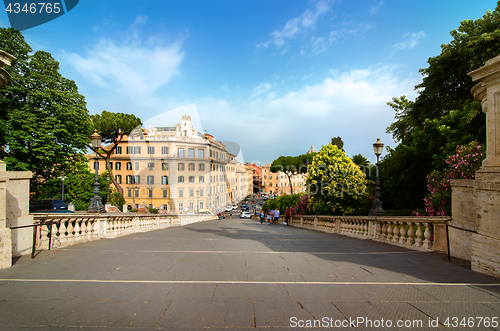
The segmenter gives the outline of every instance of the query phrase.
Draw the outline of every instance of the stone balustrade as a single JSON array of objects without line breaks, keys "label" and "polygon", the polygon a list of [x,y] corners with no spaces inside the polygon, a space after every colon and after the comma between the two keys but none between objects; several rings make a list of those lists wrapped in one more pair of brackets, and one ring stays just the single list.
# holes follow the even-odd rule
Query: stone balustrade
[{"label": "stone balustrade", "polygon": [[34,249],[36,250],[49,248],[49,240],[51,248],[67,247],[79,243],[108,238],[113,238],[123,236],[134,233],[151,231],[216,219],[217,217],[213,215],[141,215],[126,213],[121,214],[41,214],[33,215],[36,226],[37,226]]},{"label": "stone balustrade", "polygon": [[[294,216],[288,223],[292,226],[329,233],[335,233],[363,239],[368,239],[419,250],[433,250],[441,252],[447,252],[447,238],[445,221],[450,219],[446,217],[387,217],[365,216],[303,216]],[[280,222],[285,221],[281,217]]]}]

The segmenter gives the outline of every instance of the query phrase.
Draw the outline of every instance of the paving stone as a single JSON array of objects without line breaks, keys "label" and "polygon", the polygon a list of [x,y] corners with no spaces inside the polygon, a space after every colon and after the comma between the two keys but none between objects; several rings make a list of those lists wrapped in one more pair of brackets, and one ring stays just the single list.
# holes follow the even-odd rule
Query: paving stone
[{"label": "paving stone", "polygon": [[328,285],[298,284],[285,284],[285,287],[292,301],[316,302],[349,301],[366,301],[366,299],[347,285],[340,285],[334,284]]},{"label": "paving stone", "polygon": [[255,322],[256,327],[290,327],[291,319],[295,318],[299,320],[314,320],[313,316],[297,302],[254,302]]},{"label": "paving stone", "polygon": [[395,302],[418,301],[437,301],[437,299],[431,295],[419,290],[417,288],[404,284],[399,285],[397,284],[392,284],[384,286],[367,284],[361,285],[350,285],[351,288],[358,293],[368,301],[377,302]]},{"label": "paving stone", "polygon": [[156,327],[165,328],[199,328],[197,327],[205,328],[226,327],[224,328],[237,327],[254,327],[252,302],[247,302],[173,302],[168,308]]},{"label": "paving stone", "polygon": [[0,302],[0,326],[5,326],[47,326],[52,325],[75,309],[85,304],[87,301],[77,300],[25,300],[7,300]]},{"label": "paving stone", "polygon": [[249,302],[257,301],[261,302],[268,301],[290,301],[290,298],[284,286],[279,284],[217,284],[213,298],[213,301],[222,301],[226,302],[239,301],[251,301]]},{"label": "paving stone", "polygon": [[452,285],[419,285],[413,287],[434,297],[439,301],[447,302],[451,301],[456,302],[500,302],[500,298],[494,292],[492,293],[488,291],[488,287],[476,288],[472,286]]},{"label": "paving stone", "polygon": [[185,284],[175,284],[174,286],[167,295],[165,299],[169,301],[180,302],[208,302],[212,301],[216,287],[216,283],[208,284],[191,284],[187,283]]}]

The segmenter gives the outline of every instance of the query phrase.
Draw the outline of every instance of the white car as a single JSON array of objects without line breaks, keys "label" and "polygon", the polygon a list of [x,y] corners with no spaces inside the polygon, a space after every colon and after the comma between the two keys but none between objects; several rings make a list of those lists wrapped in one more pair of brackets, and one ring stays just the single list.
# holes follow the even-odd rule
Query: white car
[{"label": "white car", "polygon": [[246,218],[250,219],[251,217],[251,216],[250,212],[246,211],[244,211],[240,214],[240,218]]},{"label": "white car", "polygon": [[238,209],[238,205],[236,204],[235,203],[232,207],[232,210],[234,210]]},{"label": "white car", "polygon": [[225,209],[226,212],[231,212],[233,209],[234,208],[230,205],[228,205]]}]

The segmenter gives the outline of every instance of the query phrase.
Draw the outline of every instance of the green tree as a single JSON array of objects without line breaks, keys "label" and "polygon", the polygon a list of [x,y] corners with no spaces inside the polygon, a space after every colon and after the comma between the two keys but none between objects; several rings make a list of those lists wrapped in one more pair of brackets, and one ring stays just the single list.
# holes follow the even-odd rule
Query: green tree
[{"label": "green tree", "polygon": [[16,57],[10,68],[5,68],[10,74],[12,78],[8,85],[0,91],[0,127],[2,131],[0,138],[0,158],[4,158],[9,170],[32,171],[31,192],[36,196],[40,197],[42,186],[52,181],[63,173],[68,173],[74,158],[85,150],[89,142],[88,129],[90,123],[85,101],[83,96],[79,94],[75,82],[65,78],[59,73],[59,63],[53,59],[49,53],[42,51],[32,52],[31,47],[27,44],[19,31],[8,28],[0,28],[0,48]]},{"label": "green tree", "polygon": [[368,167],[368,166],[370,163],[368,159],[361,154],[357,154],[352,157],[352,160],[356,165],[361,166]]},{"label": "green tree", "polygon": [[298,156],[281,156],[277,159],[272,162],[270,169],[271,172],[275,173],[280,172],[284,173],[287,177],[289,182],[290,190],[291,194],[293,194],[293,189],[291,180],[292,176],[299,174],[306,174],[308,171],[308,167],[312,162],[313,157],[318,153],[311,153],[307,154],[303,154]]},{"label": "green tree", "polygon": [[339,149],[343,150],[344,143],[341,137],[339,136],[338,136],[331,139],[331,144],[338,147]]},{"label": "green tree", "polygon": [[[125,135],[129,135],[134,129],[139,128],[142,124],[141,120],[132,114],[114,113],[103,110],[101,114],[91,115],[91,130],[97,130],[104,145],[109,144],[109,147],[101,148],[97,149],[90,146],[92,150],[105,160],[106,164],[106,169],[110,172],[112,172],[110,165],[110,159],[116,148],[120,143]],[[111,180],[118,191],[123,195],[123,189],[116,182],[113,176],[111,174]]]},{"label": "green tree", "polygon": [[431,171],[444,169],[446,165],[446,157],[454,152],[456,145],[464,145],[474,140],[485,141],[485,115],[481,110],[481,105],[474,99],[470,91],[474,84],[468,73],[484,65],[486,61],[498,55],[500,47],[500,2],[498,2],[494,12],[489,11],[480,19],[462,21],[458,29],[451,31],[452,42],[442,45],[440,55],[428,59],[429,67],[419,70],[423,76],[422,83],[416,86],[418,95],[414,102],[407,100],[405,96],[394,98],[389,104],[396,112],[396,121],[387,129],[400,144],[384,158],[381,167],[382,193],[384,205],[389,208],[409,208],[422,207],[426,193],[427,176]]},{"label": "green tree", "polygon": [[370,202],[367,188],[368,182],[364,174],[356,164],[347,156],[343,150],[339,149],[336,145],[329,144],[323,146],[314,158],[309,170],[307,183],[311,197],[309,201],[309,206],[310,210],[313,214],[332,215],[340,215],[363,214],[366,212]]}]

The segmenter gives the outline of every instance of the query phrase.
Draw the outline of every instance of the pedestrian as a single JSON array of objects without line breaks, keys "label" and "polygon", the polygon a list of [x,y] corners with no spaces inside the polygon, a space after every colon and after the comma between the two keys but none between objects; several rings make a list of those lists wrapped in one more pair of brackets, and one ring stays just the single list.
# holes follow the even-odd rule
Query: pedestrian
[{"label": "pedestrian", "polygon": [[230,213],[230,219],[232,219],[232,213]]},{"label": "pedestrian", "polygon": [[271,225],[272,223],[271,211],[268,211],[267,216],[268,224]]},{"label": "pedestrian", "polygon": [[278,224],[279,216],[280,216],[280,212],[278,208],[276,208],[274,212],[274,223],[277,224]]},{"label": "pedestrian", "polygon": [[260,223],[263,224],[264,220],[264,213],[261,209],[260,215],[259,213],[260,219]]},{"label": "pedestrian", "polygon": [[217,214],[219,219],[220,221],[222,218],[222,213],[220,212]]},{"label": "pedestrian", "polygon": [[289,221],[291,217],[291,214],[290,209],[288,206],[285,211],[285,220],[284,225],[288,225]]}]

